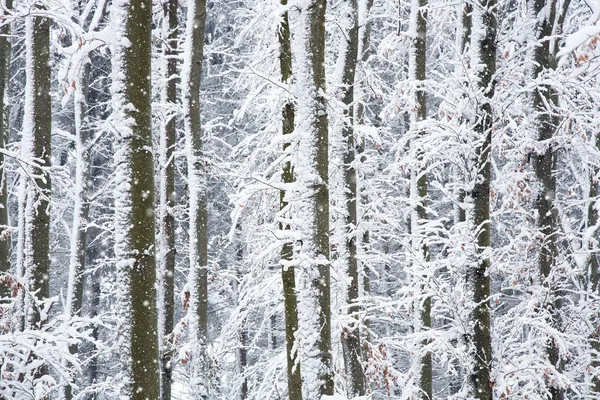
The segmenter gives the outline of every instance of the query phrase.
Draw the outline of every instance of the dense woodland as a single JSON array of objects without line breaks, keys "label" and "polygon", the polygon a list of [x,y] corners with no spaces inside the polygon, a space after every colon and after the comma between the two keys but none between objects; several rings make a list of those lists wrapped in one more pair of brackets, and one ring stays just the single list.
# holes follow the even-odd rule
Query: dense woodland
[{"label": "dense woodland", "polygon": [[600,399],[600,0],[0,0],[0,399],[123,400],[380,400]]}]

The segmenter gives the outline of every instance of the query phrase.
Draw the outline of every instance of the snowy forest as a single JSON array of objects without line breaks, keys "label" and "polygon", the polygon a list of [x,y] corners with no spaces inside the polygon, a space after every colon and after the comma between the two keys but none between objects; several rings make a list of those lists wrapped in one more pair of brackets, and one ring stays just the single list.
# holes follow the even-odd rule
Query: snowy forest
[{"label": "snowy forest", "polygon": [[600,0],[0,0],[0,400],[442,400],[600,400]]}]

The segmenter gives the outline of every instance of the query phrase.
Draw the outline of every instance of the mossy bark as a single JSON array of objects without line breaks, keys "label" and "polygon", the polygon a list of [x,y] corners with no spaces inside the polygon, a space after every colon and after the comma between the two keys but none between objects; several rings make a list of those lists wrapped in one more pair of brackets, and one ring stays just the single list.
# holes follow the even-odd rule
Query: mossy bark
[{"label": "mossy bark", "polygon": [[313,129],[312,133],[315,148],[314,159],[318,181],[314,183],[313,211],[313,228],[312,237],[318,274],[312,281],[312,288],[318,304],[318,324],[320,328],[317,339],[318,356],[321,366],[317,373],[317,377],[319,384],[318,391],[320,395],[333,395],[334,389],[331,343],[330,254],[329,227],[329,139],[327,109],[327,101],[324,95],[326,91],[325,60],[325,19],[327,0],[316,0],[308,8],[302,11],[307,13],[308,35],[306,46],[308,69],[312,79],[311,83],[316,90],[312,102],[311,124]]},{"label": "mossy bark", "polygon": [[[295,274],[295,270],[291,263],[293,259],[293,244],[287,240],[282,247],[280,256],[283,264],[281,272],[283,288],[287,368],[288,394],[290,400],[302,400],[302,382],[300,361],[298,355],[295,336],[298,329],[298,313]],[[280,48],[279,58],[282,83],[289,84],[292,77],[292,58],[290,36],[290,30],[288,13],[287,11],[283,13],[278,32],[278,37]],[[290,135],[294,130],[295,112],[293,103],[291,99],[284,104],[282,112],[282,135]],[[294,179],[292,163],[288,160],[283,163],[282,178],[283,183],[292,183]],[[280,210],[285,210],[288,206],[285,190],[280,190]],[[290,226],[286,224],[280,223],[279,230],[289,230]],[[286,141],[283,146],[283,152],[289,151],[290,143]],[[280,0],[283,6],[287,6],[287,0]]]},{"label": "mossy bark", "polygon": [[129,246],[128,256],[134,262],[129,269],[131,323],[130,352],[131,378],[131,400],[157,399],[159,395],[159,384],[157,318],[155,285],[156,281],[154,197],[154,165],[152,149],[151,67],[152,0],[130,0],[125,21],[125,37],[133,44],[123,49],[123,95],[125,103],[130,103],[133,107],[124,110],[125,116],[135,122],[131,127],[133,134],[123,140],[130,157],[129,162],[131,185],[129,191],[130,205],[129,224],[124,227]]},{"label": "mossy bark", "polygon": [[[30,290],[36,293],[37,301],[42,302],[49,298],[49,275],[50,259],[49,255],[50,243],[50,218],[51,174],[47,170],[51,165],[51,131],[52,111],[50,93],[51,89],[50,66],[50,19],[41,17],[34,17],[32,23],[33,34],[31,43],[28,43],[32,57],[33,66],[27,69],[32,72],[32,76],[27,76],[28,84],[32,85],[33,89],[27,91],[27,96],[32,96],[31,107],[32,119],[29,126],[32,143],[31,154],[34,159],[41,160],[31,168],[30,174],[33,178],[29,185],[27,200],[26,229],[26,268],[31,271],[30,278]],[[39,308],[35,307],[29,316],[30,326],[38,328],[42,322]]]}]

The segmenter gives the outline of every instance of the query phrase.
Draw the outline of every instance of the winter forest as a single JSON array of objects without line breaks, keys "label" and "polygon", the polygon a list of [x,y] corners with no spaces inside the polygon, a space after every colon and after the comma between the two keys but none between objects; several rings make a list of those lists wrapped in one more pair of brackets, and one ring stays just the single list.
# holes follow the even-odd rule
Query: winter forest
[{"label": "winter forest", "polygon": [[600,0],[0,0],[0,400],[401,400],[567,400],[600,399]]}]

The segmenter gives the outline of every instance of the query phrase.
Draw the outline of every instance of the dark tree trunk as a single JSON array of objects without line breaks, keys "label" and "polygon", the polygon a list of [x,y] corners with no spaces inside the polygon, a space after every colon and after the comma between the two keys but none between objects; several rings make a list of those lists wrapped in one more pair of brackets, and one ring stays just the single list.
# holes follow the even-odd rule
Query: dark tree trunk
[{"label": "dark tree trunk", "polygon": [[[296,340],[295,335],[298,329],[298,313],[296,289],[295,268],[292,264],[293,258],[293,245],[289,240],[282,245],[281,254],[282,269],[281,269],[283,289],[286,348],[288,395],[290,400],[302,400],[302,384],[301,369],[298,352],[294,350]],[[278,31],[278,37],[280,48],[279,58],[282,83],[288,85],[292,76],[292,60],[289,19],[287,10],[283,15]],[[294,131],[295,113],[293,102],[289,99],[285,104],[282,111],[282,135],[289,135]],[[293,168],[289,159],[283,163],[282,181],[288,184],[294,181]],[[288,205],[285,190],[280,190],[280,210],[285,210]],[[279,230],[290,231],[290,225],[280,223]],[[283,146],[283,152],[289,152],[291,143],[285,142]],[[283,6],[287,5],[287,0],[280,0]]]}]

